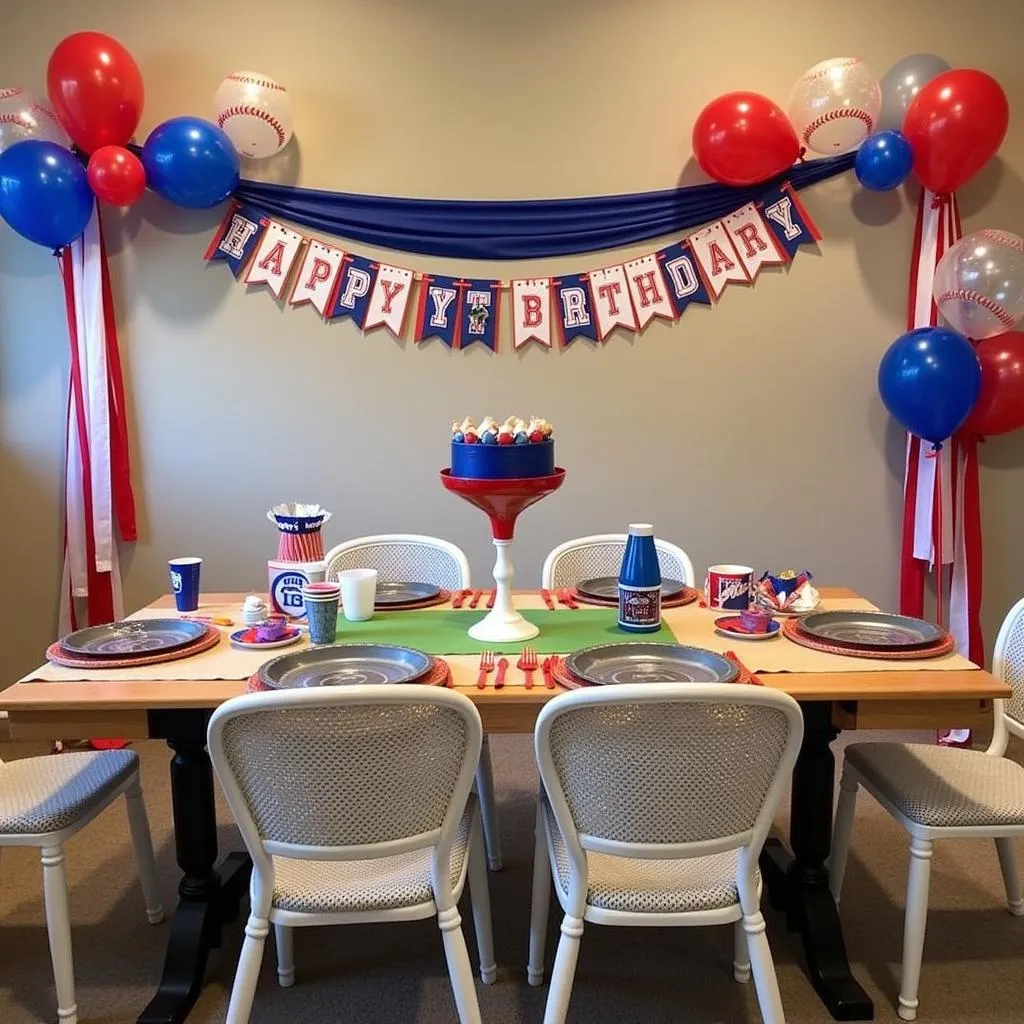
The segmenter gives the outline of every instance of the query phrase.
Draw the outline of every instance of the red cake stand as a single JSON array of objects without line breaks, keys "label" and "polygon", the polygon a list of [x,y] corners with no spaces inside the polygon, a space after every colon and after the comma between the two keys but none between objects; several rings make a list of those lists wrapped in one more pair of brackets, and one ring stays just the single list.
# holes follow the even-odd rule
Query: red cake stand
[{"label": "red cake stand", "polygon": [[496,588],[494,607],[487,615],[468,630],[470,636],[483,642],[504,643],[532,639],[540,630],[513,608],[511,597],[511,583],[514,573],[509,552],[513,539],[516,520],[520,513],[560,487],[565,479],[565,470],[557,467],[553,474],[542,477],[488,480],[452,476],[450,469],[442,470],[440,476],[444,487],[484,511],[490,519],[493,540],[496,550],[496,560],[493,572]]}]

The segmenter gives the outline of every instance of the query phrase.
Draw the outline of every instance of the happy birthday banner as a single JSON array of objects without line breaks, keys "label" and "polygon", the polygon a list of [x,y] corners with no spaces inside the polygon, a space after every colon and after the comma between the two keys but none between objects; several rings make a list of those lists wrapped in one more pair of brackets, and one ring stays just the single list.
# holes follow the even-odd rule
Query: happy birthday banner
[{"label": "happy birthday banner", "polygon": [[563,348],[580,338],[601,344],[616,327],[639,334],[653,319],[678,320],[691,302],[715,305],[729,284],[752,284],[763,267],[790,263],[802,245],[817,243],[821,236],[789,183],[771,189],[722,219],[652,253],[616,265],[555,277],[528,277],[509,280],[467,278],[413,271],[354,253],[292,230],[252,203],[234,203],[204,254],[208,262],[226,262],[237,281],[266,287],[290,306],[311,305],[324,321],[351,319],[363,333],[382,326],[401,341],[411,320],[412,340],[417,344],[435,338],[453,350],[479,343],[497,352],[502,291],[511,294],[512,343],[517,350],[532,342],[551,349],[555,338]]}]

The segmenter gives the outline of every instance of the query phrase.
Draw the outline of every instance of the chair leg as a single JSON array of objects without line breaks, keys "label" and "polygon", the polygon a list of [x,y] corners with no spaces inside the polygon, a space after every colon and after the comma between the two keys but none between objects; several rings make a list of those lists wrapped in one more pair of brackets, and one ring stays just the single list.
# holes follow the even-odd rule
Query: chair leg
[{"label": "chair leg", "polygon": [[904,931],[902,972],[898,1000],[898,1014],[901,1019],[911,1021],[916,1020],[918,1004],[918,992],[924,944],[928,904],[932,845],[931,841],[912,837],[911,842]]},{"label": "chair leg", "polygon": [[45,913],[58,1007],[58,1020],[63,1024],[77,1024],[78,1017],[74,986],[74,977],[70,922],[63,847],[44,847],[41,852],[43,875]]},{"label": "chair leg", "polygon": [[742,917],[733,925],[734,935],[734,954],[733,967],[734,979],[741,984],[749,982],[751,974],[750,955]]},{"label": "chair leg", "polygon": [[449,974],[458,1013],[460,1024],[481,1024],[481,1019],[473,976],[464,936],[461,927],[461,918],[456,906],[438,912],[438,924],[441,931]]},{"label": "chair leg", "polygon": [[533,871],[528,967],[528,983],[532,986],[539,986],[543,983],[545,947],[552,881],[545,836],[542,805],[538,798],[535,831],[535,851]]},{"label": "chair leg", "polygon": [[294,929],[289,926],[275,923],[274,927],[278,982],[280,987],[293,987],[295,980],[294,947]]},{"label": "chair leg", "polygon": [[578,958],[581,937],[583,933],[583,920],[566,914],[561,925],[561,932],[553,966],[544,1017],[544,1024],[563,1024],[567,1015]]},{"label": "chair leg", "polygon": [[137,776],[135,781],[125,792],[127,815],[149,922],[153,924],[161,922],[165,917],[157,881],[155,861],[150,829],[140,783]]},{"label": "chair leg", "polygon": [[1007,898],[1008,911],[1015,916],[1024,916],[1024,903],[1014,850],[1014,839],[1006,837],[994,839],[1004,882]]},{"label": "chair leg", "polygon": [[487,870],[484,859],[485,855],[485,847],[480,816],[478,814],[473,817],[468,869],[472,909],[479,956],[481,981],[486,984],[493,984],[496,980],[496,967],[494,953],[492,922]]},{"label": "chair leg", "polygon": [[[253,906],[245,926],[245,936],[232,988],[225,1024],[248,1024],[254,1000],[266,939],[269,933],[268,910],[258,906],[253,898]],[[263,911],[263,916],[258,912]]]},{"label": "chair leg", "polygon": [[489,865],[492,871],[501,870],[503,864],[497,806],[494,790],[493,772],[487,734],[484,734],[476,776],[476,785],[480,804]]},{"label": "chair leg", "polygon": [[774,964],[766,934],[765,919],[758,908],[753,915],[744,915],[742,923],[746,937],[756,993],[764,1024],[786,1024]]},{"label": "chair leg", "polygon": [[839,796],[835,816],[829,864],[830,880],[830,890],[837,903],[839,902],[849,851],[858,787],[858,783],[845,769],[841,779]]}]

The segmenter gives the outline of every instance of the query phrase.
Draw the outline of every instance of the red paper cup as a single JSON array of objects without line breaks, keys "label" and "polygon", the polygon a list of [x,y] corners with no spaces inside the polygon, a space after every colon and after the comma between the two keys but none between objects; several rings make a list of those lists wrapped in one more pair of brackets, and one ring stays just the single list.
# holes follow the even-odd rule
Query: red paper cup
[{"label": "red paper cup", "polygon": [[728,564],[721,564],[708,567],[705,583],[705,599],[707,608],[717,610],[738,611],[747,609],[751,603],[753,569],[747,566]]}]

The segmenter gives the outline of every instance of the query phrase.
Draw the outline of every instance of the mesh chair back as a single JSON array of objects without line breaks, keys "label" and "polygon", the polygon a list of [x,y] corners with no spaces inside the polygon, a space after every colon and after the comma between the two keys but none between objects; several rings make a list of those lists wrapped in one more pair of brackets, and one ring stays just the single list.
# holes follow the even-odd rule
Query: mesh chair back
[{"label": "mesh chair back", "polygon": [[210,720],[209,751],[243,835],[249,826],[259,842],[333,848],[396,842],[433,833],[419,845],[432,845],[443,826],[456,821],[466,803],[481,744],[480,718],[470,700],[452,691],[411,685],[342,687],[260,693],[234,699],[221,706]]},{"label": "mesh chair back", "polygon": [[1024,597],[1017,602],[1004,619],[995,644],[993,660],[993,674],[1002,679],[1012,688],[1012,696],[1003,703],[1003,713],[1024,729]]},{"label": "mesh chair back", "polygon": [[[677,847],[676,856],[688,855],[678,847],[738,837],[731,847],[751,842],[752,835],[767,831],[786,778],[791,772],[802,733],[802,717],[797,703],[783,693],[737,684],[686,684],[657,683],[575,691],[549,702],[539,720],[536,741],[542,778],[560,827],[612,843]],[[660,855],[639,849],[623,855],[642,856]],[[562,821],[560,806],[572,817],[570,822]]]},{"label": "mesh chair back", "polygon": [[358,568],[377,569],[381,582],[421,582],[452,590],[465,589],[470,586],[468,561],[461,549],[447,541],[429,536],[392,534],[358,538],[343,543],[330,550],[325,556],[326,578],[331,581],[339,570]]},{"label": "mesh chair back", "polygon": [[[580,538],[564,543],[549,554],[542,572],[543,586],[552,588],[573,586],[583,580],[597,577],[618,575],[626,545],[626,534],[609,534]],[[666,578],[680,580],[692,586],[694,581],[694,570],[689,556],[675,544],[656,538],[655,542],[662,576]]]}]

